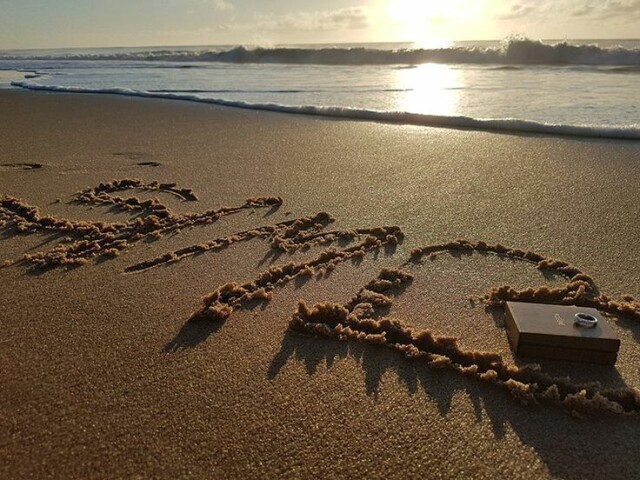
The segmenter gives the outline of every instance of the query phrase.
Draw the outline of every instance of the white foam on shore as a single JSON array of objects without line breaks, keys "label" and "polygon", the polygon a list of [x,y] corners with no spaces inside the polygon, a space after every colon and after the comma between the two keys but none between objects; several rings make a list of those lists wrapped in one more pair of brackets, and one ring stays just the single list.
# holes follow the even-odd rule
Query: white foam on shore
[{"label": "white foam on shore", "polygon": [[25,75],[25,72],[22,72],[16,69],[0,69],[0,89],[10,88],[13,81],[17,81],[22,78],[36,78],[34,77],[29,77],[26,75],[32,75],[31,71]]},{"label": "white foam on shore", "polygon": [[319,106],[295,106],[272,103],[252,103],[220,99],[204,98],[198,95],[169,92],[153,92],[123,88],[108,88],[100,89],[39,84],[26,81],[13,81],[11,85],[26,89],[74,93],[113,94],[149,98],[172,99],[248,109],[354,119],[422,126],[484,130],[492,131],[585,137],[594,138],[640,140],[640,125],[624,126],[603,126],[554,124],[514,119],[481,119],[463,116],[428,115],[401,111],[384,111],[341,107]]}]

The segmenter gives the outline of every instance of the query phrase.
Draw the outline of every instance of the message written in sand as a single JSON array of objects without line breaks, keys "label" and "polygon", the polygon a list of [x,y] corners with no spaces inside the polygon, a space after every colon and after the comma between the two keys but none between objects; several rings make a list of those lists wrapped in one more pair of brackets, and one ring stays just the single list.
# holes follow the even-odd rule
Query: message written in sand
[{"label": "message written in sand", "polygon": [[[600,292],[591,277],[574,266],[533,252],[480,242],[456,241],[414,249],[399,269],[384,269],[344,305],[328,302],[309,305],[301,301],[288,326],[291,330],[344,341],[356,341],[389,347],[407,358],[421,361],[431,368],[444,368],[506,390],[524,405],[539,404],[556,406],[578,414],[599,414],[636,415],[640,412],[640,391],[634,388],[604,389],[598,383],[578,384],[567,378],[555,378],[542,371],[538,365],[517,366],[508,364],[496,353],[463,350],[455,337],[436,337],[428,330],[418,330],[387,314],[395,296],[400,295],[412,283],[413,275],[406,269],[411,265],[420,265],[425,257],[433,259],[441,253],[455,251],[488,253],[534,264],[538,269],[553,272],[568,279],[564,285],[552,288],[544,286],[519,290],[507,285],[493,288],[478,300],[488,308],[500,307],[507,301],[533,302],[594,307],[611,316],[640,320],[640,303],[628,295],[617,301]],[[131,191],[164,192],[189,203],[199,200],[191,189],[179,188],[174,184],[125,179],[102,184],[76,193],[73,201],[82,204],[107,204],[119,210],[140,213],[137,217],[125,222],[72,221],[41,214],[39,209],[13,197],[0,196],[0,226],[17,234],[53,231],[65,236],[56,246],[48,250],[27,254],[18,262],[5,261],[4,266],[21,263],[37,270],[67,266],[80,266],[97,257],[114,257],[145,239],[156,238],[191,227],[211,224],[226,216],[263,208],[277,209],[283,202],[280,197],[249,198],[243,205],[196,213],[178,214],[157,199],[142,200],[136,197],[121,197],[118,192]],[[143,272],[161,265],[174,263],[199,253],[220,251],[236,243],[257,239],[268,240],[272,249],[282,252],[307,250],[315,246],[326,246],[317,256],[305,261],[272,266],[248,282],[224,284],[205,297],[203,306],[192,315],[188,322],[224,322],[234,311],[257,301],[269,302],[276,289],[299,277],[321,275],[350,259],[359,259],[372,252],[401,243],[404,236],[399,226],[387,226],[346,230],[326,230],[335,219],[329,214],[322,212],[315,215],[254,228],[175,250],[125,268],[126,273]]]}]

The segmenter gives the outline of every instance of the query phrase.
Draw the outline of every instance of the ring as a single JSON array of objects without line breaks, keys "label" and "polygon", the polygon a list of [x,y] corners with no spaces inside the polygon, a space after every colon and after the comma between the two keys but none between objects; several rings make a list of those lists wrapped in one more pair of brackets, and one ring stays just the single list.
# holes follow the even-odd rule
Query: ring
[{"label": "ring", "polygon": [[576,313],[575,316],[574,323],[577,325],[589,328],[592,328],[596,326],[598,322],[598,319],[592,315],[584,313]]}]

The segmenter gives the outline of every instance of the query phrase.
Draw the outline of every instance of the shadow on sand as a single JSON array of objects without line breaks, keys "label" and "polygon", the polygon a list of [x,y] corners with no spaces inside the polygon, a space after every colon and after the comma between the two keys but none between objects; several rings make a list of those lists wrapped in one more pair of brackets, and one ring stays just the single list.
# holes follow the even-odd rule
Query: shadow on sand
[{"label": "shadow on sand", "polygon": [[[362,369],[367,394],[378,399],[382,378],[388,371],[394,372],[409,395],[424,395],[436,404],[439,414],[445,417],[450,413],[453,397],[462,391],[473,405],[477,424],[488,418],[495,439],[503,439],[509,430],[513,430],[523,443],[534,449],[554,477],[566,479],[599,478],[636,478],[640,473],[640,464],[637,460],[637,440],[640,436],[640,423],[636,417],[608,417],[576,419],[566,412],[546,407],[522,407],[505,392],[484,383],[460,375],[448,370],[434,370],[416,360],[407,359],[389,348],[351,341],[341,341],[305,335],[288,330],[283,338],[279,352],[273,357],[266,376],[273,381],[289,361],[293,360],[304,364],[308,375],[313,376],[321,365],[330,370],[340,359],[353,358]],[[611,386],[625,386],[624,382],[614,367],[595,367],[596,373],[592,371],[591,380],[599,380]],[[565,362],[548,362],[557,364],[552,370],[562,371]]]}]

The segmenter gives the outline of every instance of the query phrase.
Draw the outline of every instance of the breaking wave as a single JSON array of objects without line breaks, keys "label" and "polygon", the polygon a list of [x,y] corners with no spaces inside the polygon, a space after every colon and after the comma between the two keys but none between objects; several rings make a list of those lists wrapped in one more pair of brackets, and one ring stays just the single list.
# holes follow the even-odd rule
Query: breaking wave
[{"label": "breaking wave", "polygon": [[389,50],[370,48],[260,48],[249,48],[242,46],[224,50],[205,50],[201,51],[179,50],[154,50],[120,53],[85,53],[54,55],[20,56],[0,55],[0,60],[77,60],[199,62],[308,64],[329,65],[410,65],[426,63],[468,64],[534,65],[640,66],[640,48],[626,48],[621,46],[606,48],[596,44],[572,45],[567,42],[549,43],[521,38],[506,40],[500,47],[475,47],[459,46],[437,49],[401,49]]},{"label": "breaking wave", "polygon": [[26,81],[11,82],[11,85],[31,90],[39,90],[76,93],[113,94],[151,98],[173,99],[219,105],[239,108],[353,119],[397,123],[412,125],[438,127],[541,134],[599,138],[640,140],[640,125],[624,126],[601,126],[556,124],[514,119],[481,119],[464,116],[450,116],[419,114],[402,111],[385,111],[340,107],[318,106],[295,106],[272,103],[253,103],[220,99],[204,98],[195,94],[155,91],[147,91],[122,88],[107,88],[103,89],[49,85],[43,85]]}]

